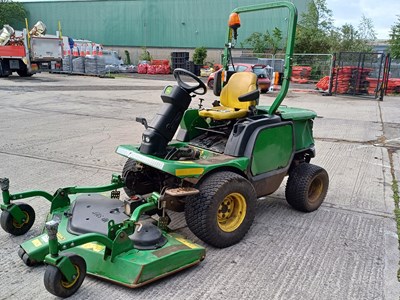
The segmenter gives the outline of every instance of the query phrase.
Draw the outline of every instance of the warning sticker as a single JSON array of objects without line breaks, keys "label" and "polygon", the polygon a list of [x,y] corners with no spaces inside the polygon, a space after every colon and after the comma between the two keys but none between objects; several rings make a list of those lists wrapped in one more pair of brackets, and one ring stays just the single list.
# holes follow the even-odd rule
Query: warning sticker
[{"label": "warning sticker", "polygon": [[41,243],[39,239],[34,239],[36,240],[32,240],[32,242],[35,247],[39,247],[42,246],[42,241]]},{"label": "warning sticker", "polygon": [[190,248],[195,249],[193,248],[198,248],[199,246],[183,238],[179,237],[175,237],[176,239],[177,240],[183,244],[189,247]]},{"label": "warning sticker", "polygon": [[104,250],[105,248],[105,246],[104,245],[100,245],[95,243],[90,242],[92,243],[88,243],[84,244],[81,246],[79,247],[86,249],[91,250],[95,252],[100,252]]}]

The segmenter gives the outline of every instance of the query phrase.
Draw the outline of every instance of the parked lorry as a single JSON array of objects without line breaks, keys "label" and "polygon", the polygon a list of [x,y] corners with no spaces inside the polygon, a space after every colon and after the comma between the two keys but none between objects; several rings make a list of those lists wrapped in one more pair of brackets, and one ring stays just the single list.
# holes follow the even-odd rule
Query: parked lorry
[{"label": "parked lorry", "polygon": [[19,76],[24,77],[32,76],[34,74],[43,71],[48,71],[60,68],[63,56],[62,39],[59,35],[34,35],[29,32],[25,29],[22,31],[14,31],[9,25],[7,30],[6,24],[1,32],[3,39],[3,43],[0,43],[0,77],[6,77],[10,75],[14,72],[17,72]]}]

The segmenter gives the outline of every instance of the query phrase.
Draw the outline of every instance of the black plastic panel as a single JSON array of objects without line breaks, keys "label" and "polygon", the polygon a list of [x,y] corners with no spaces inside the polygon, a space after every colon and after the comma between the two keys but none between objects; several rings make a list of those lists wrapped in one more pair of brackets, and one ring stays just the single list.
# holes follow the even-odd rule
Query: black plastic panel
[{"label": "black plastic panel", "polygon": [[73,204],[72,211],[72,215],[69,220],[68,225],[68,231],[73,234],[96,233],[107,235],[108,233],[108,222],[113,219],[115,223],[120,223],[129,217],[124,212],[123,202],[117,199],[111,199],[99,194],[88,194],[86,195],[82,195],[77,197]]}]

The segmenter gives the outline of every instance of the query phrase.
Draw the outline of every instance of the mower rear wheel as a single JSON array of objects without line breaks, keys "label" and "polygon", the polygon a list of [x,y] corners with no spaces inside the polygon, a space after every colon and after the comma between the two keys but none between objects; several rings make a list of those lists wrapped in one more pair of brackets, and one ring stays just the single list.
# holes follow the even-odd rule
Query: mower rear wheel
[{"label": "mower rear wheel", "polygon": [[2,211],[0,219],[0,224],[4,231],[13,235],[17,236],[25,234],[32,226],[35,220],[35,211],[30,205],[23,203],[16,204],[21,210],[25,216],[24,220],[21,224],[17,222],[11,214],[11,213],[7,211]]},{"label": "mower rear wheel", "polygon": [[80,287],[86,275],[86,264],[85,260],[81,257],[75,254],[70,253],[66,253],[62,256],[68,256],[75,268],[77,273],[76,277],[70,282],[67,281],[65,277],[60,270],[60,269],[53,265],[47,265],[44,276],[44,284],[47,291],[58,297],[67,298],[74,294]]},{"label": "mower rear wheel", "polygon": [[239,242],[244,237],[251,226],[255,217],[257,198],[255,190],[249,181],[243,177],[233,172],[226,171],[213,174],[202,181],[199,186],[200,193],[189,198],[185,205],[185,216],[189,229],[198,237],[205,242],[215,247],[222,248],[228,247]]},{"label": "mower rear wheel", "polygon": [[329,177],[325,169],[318,166],[307,163],[302,163],[296,167],[290,172],[286,187],[285,194],[287,202],[294,208],[297,210],[305,212],[312,212],[319,208],[326,196],[329,184]]}]

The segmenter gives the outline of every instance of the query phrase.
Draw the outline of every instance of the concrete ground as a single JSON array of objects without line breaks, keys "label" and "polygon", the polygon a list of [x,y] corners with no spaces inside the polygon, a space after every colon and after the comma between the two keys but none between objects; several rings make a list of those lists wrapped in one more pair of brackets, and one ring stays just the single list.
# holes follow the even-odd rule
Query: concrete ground
[{"label": "concrete ground", "polygon": [[[386,97],[383,102],[366,99],[339,97],[324,97],[313,94],[290,93],[283,104],[316,110],[315,128],[317,156],[312,162],[326,168],[330,177],[330,187],[326,200],[318,211],[306,214],[293,210],[284,200],[284,184],[275,194],[259,200],[256,219],[251,229],[241,243],[226,249],[217,249],[207,246],[207,258],[199,265],[134,291],[88,276],[73,299],[325,299],[399,299],[400,287],[397,277],[399,266],[399,247],[395,220],[392,181],[400,179],[400,97]],[[39,74],[26,79],[13,76],[0,80],[0,177],[10,177],[11,192],[34,189],[55,191],[58,187],[76,185],[95,185],[108,183],[112,172],[121,172],[125,159],[113,153],[118,144],[139,143],[143,127],[134,121],[137,115],[151,119],[162,103],[159,94],[168,81],[133,78],[102,79],[98,78],[47,74]],[[55,299],[43,286],[44,266],[30,268],[24,265],[17,254],[19,244],[41,232],[49,206],[45,200],[37,198],[28,201],[36,210],[36,222],[25,236],[14,237],[0,230],[0,299]],[[183,214],[176,214],[172,226],[180,227],[185,225]],[[184,226],[180,231],[196,242],[203,244]],[[273,96],[261,95],[261,104],[272,104]],[[208,91],[203,105],[209,106],[215,97]],[[193,107],[199,102],[194,98]]]}]

